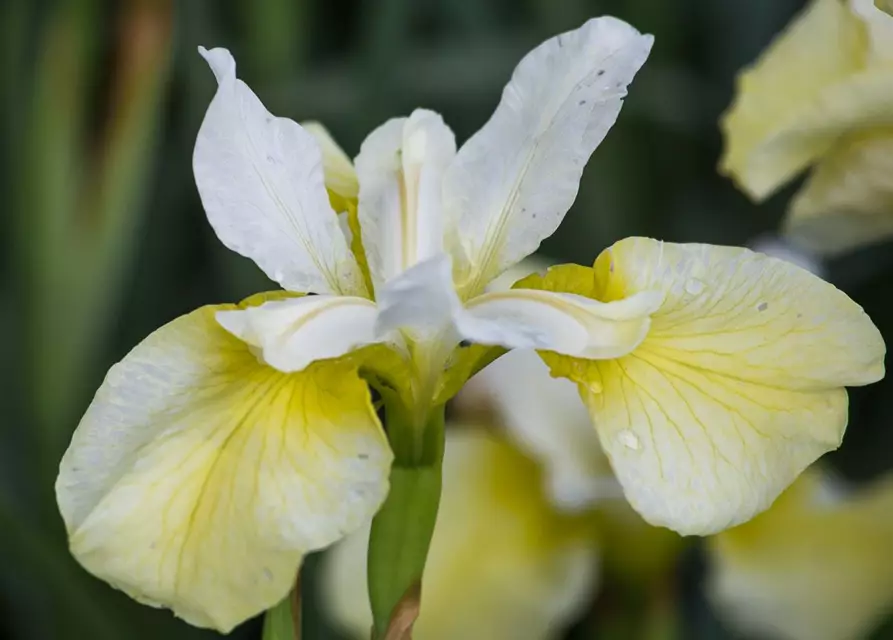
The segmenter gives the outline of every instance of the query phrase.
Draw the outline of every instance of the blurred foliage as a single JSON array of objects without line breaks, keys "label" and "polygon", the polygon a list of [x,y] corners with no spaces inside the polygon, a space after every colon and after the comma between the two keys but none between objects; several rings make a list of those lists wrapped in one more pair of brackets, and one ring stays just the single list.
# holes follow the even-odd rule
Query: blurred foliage
[{"label": "blurred foliage", "polygon": [[[743,244],[775,228],[791,190],[755,207],[714,171],[721,144],[716,119],[730,100],[734,72],[753,59],[802,4],[799,0],[283,0],[117,0],[5,0],[0,7],[0,72],[4,89],[0,105],[0,187],[4,196],[0,232],[0,285],[5,303],[0,309],[0,408],[4,419],[0,455],[0,632],[4,637],[37,639],[202,638],[215,636],[177,622],[170,614],[141,606],[84,573],[68,555],[52,491],[56,465],[79,418],[108,367],[154,328],[202,304],[234,300],[271,286],[253,264],[222,248],[204,219],[191,174],[192,144],[215,83],[195,46],[226,46],[234,52],[243,77],[277,115],[323,121],[349,153],[355,153],[365,133],[384,120],[422,105],[440,111],[463,141],[488,118],[515,63],[533,45],[594,15],[614,14],[657,36],[653,55],[634,85],[619,122],[590,162],[576,203],[565,224],[542,248],[552,258],[587,263],[607,244],[628,234],[649,235],[669,240]],[[682,558],[678,574],[647,598],[608,586],[590,615],[572,632],[572,638],[729,638],[706,607],[700,588],[703,564],[696,546]],[[851,425],[844,447],[830,459],[851,478],[865,481],[893,463],[893,379],[853,392]],[[888,291],[893,273],[893,254],[884,245],[839,259],[830,266],[829,278],[863,305],[888,338],[893,337],[893,308]],[[303,572],[305,638],[334,637],[323,629],[313,588],[314,558]],[[259,620],[237,629],[233,638],[261,638]]]}]

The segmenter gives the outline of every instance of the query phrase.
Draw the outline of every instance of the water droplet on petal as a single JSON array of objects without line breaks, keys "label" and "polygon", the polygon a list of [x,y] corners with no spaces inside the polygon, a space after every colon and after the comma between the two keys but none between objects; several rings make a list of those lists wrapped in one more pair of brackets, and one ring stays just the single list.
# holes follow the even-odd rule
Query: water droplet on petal
[{"label": "water droplet on petal", "polygon": [[618,433],[617,438],[620,443],[625,447],[634,451],[640,450],[641,446],[641,442],[639,438],[632,430],[624,429]]},{"label": "water droplet on petal", "polygon": [[768,303],[766,302],[761,302],[757,307],[757,311],[760,312],[765,311],[768,307]]},{"label": "water droplet on petal", "polygon": [[688,294],[693,295],[697,295],[703,291],[705,287],[703,282],[695,278],[691,278],[685,282],[685,290]]}]

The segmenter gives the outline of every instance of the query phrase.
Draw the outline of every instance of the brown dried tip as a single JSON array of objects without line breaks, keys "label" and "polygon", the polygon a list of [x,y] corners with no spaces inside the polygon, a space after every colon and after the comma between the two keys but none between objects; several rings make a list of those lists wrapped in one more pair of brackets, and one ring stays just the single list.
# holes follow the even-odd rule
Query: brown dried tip
[{"label": "brown dried tip", "polygon": [[412,628],[419,614],[420,606],[421,587],[420,582],[416,582],[407,591],[395,607],[387,630],[383,640],[412,640]]}]

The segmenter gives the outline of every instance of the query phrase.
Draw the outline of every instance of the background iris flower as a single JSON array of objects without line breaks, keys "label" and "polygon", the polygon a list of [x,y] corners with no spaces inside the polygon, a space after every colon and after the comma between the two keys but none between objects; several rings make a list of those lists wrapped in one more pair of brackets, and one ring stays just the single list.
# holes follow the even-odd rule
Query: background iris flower
[{"label": "background iris flower", "polygon": [[893,233],[893,182],[889,179],[893,168],[893,136],[891,132],[893,105],[893,17],[877,8],[872,0],[812,0],[750,68],[739,76],[735,99],[721,122],[726,146],[719,168],[755,200],[762,200],[810,166],[809,178],[791,201],[785,224],[788,233],[807,248],[833,255],[866,243],[874,243]]}]

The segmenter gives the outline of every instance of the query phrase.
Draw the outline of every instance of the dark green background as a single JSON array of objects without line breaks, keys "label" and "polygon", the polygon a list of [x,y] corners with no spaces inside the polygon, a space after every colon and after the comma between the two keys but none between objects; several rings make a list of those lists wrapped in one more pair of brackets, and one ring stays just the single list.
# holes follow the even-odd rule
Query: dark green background
[{"label": "dark green background", "polygon": [[[756,207],[715,172],[721,144],[716,118],[730,101],[735,71],[753,59],[802,4],[799,0],[304,0],[58,1],[4,0],[0,8],[0,145],[2,149],[0,241],[0,621],[2,637],[33,639],[201,638],[214,636],[175,621],[170,614],[139,606],[84,573],[67,554],[62,527],[51,495],[56,465],[75,425],[107,368],[154,328],[202,304],[233,300],[272,287],[252,263],[221,247],[204,219],[190,169],[195,134],[214,89],[214,78],[196,52],[196,45],[229,47],[239,63],[239,72],[274,114],[323,121],[352,156],[366,133],[386,119],[423,105],[441,112],[462,142],[488,118],[515,63],[534,45],[593,16],[612,13],[657,36],[651,58],[635,82],[619,121],[590,162],[574,209],[542,251],[553,259],[588,263],[607,245],[626,235],[643,234],[668,240],[742,244],[775,229],[793,187]],[[851,478],[866,480],[892,466],[891,381],[853,392],[851,425],[843,449],[830,459]],[[828,278],[864,305],[889,340],[893,333],[893,255],[887,244],[844,257],[831,264]],[[674,612],[677,638],[730,638],[710,614],[699,588],[704,562],[696,547],[686,554],[669,590]],[[637,619],[636,599],[608,587],[592,614],[573,631],[573,638],[638,639],[645,632],[622,621]],[[305,638],[329,638],[315,610],[313,592],[308,592]],[[256,620],[235,631],[233,638],[259,638]],[[307,583],[312,585],[314,561],[308,563]]]}]

